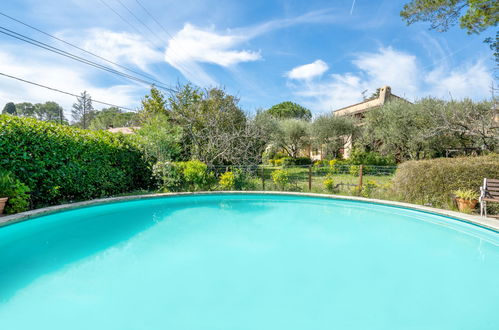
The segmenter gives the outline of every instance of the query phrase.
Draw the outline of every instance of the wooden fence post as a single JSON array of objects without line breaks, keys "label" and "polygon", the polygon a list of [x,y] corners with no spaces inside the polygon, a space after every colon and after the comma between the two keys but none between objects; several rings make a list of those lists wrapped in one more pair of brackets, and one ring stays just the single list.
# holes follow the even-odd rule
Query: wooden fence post
[{"label": "wooden fence post", "polygon": [[265,191],[265,174],[264,170],[265,171],[263,166],[262,165],[261,174],[262,186],[262,190]]},{"label": "wooden fence post", "polygon": [[312,188],[312,167],[313,166],[309,165],[308,178],[308,186],[310,192]]},{"label": "wooden fence post", "polygon": [[363,183],[363,165],[360,165],[359,170],[359,191],[363,190],[362,189]]}]

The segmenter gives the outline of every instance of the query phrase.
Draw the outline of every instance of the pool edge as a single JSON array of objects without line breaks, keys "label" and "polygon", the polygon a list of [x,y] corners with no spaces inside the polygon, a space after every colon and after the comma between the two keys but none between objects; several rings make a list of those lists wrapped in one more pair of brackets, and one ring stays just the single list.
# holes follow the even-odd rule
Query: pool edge
[{"label": "pool edge", "polygon": [[105,198],[73,203],[65,204],[32,210],[12,215],[0,217],[0,228],[6,226],[57,212],[114,202],[118,202],[166,197],[196,195],[214,195],[218,194],[237,195],[251,194],[254,195],[284,195],[295,196],[318,197],[339,200],[346,200],[385,205],[414,210],[439,215],[458,220],[494,231],[499,233],[499,220],[491,218],[465,214],[458,212],[430,207],[407,203],[359,197],[311,193],[289,192],[267,191],[208,191],[206,192],[193,192],[163,193],[139,195]]}]

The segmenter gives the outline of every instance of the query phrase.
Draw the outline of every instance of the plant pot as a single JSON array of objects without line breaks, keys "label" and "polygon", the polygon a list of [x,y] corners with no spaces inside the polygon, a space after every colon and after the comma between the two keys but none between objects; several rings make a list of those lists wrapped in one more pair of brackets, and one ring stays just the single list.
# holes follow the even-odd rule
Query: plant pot
[{"label": "plant pot", "polygon": [[3,211],[6,204],[8,200],[8,197],[4,197],[6,198],[0,198],[0,215],[3,214]]},{"label": "plant pot", "polygon": [[456,202],[459,210],[460,211],[462,212],[467,210],[471,210],[475,209],[478,202],[478,200],[476,199],[471,199],[456,198]]}]

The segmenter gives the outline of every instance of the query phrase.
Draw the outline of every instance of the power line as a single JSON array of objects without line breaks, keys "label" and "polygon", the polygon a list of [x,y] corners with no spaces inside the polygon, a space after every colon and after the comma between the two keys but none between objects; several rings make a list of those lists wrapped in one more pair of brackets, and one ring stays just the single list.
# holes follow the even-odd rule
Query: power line
[{"label": "power line", "polygon": [[174,38],[167,30],[147,9],[139,0],[135,0],[138,5],[145,11],[148,16],[152,18],[155,23],[160,27],[161,27],[164,32],[171,38],[174,39]]},{"label": "power line", "polygon": [[[65,51],[47,44],[26,36],[6,28],[0,26],[0,33],[10,36],[14,38],[58,54],[72,59],[77,61],[108,72],[139,82],[149,85],[154,85],[154,83],[145,80],[103,65],[89,60]],[[172,88],[165,86],[157,85],[157,87],[171,92],[174,91]]]},{"label": "power line", "polygon": [[138,29],[132,24],[127,20],[106,2],[104,0],[100,0],[100,2],[110,10],[116,15],[124,22],[128,25],[139,34],[143,36],[154,48],[157,48],[157,46],[146,36]]},{"label": "power line", "polygon": [[119,4],[127,10],[130,15],[132,15],[136,21],[137,21],[143,26],[153,35],[162,43],[166,41],[163,40],[157,35],[155,31],[154,31],[135,15],[132,10],[131,10],[120,0],[116,0]]},{"label": "power line", "polygon": [[0,11],[0,15],[1,15],[16,22],[43,34],[74,48],[93,56],[109,63],[136,74],[151,80],[162,85],[166,85],[167,84],[162,82],[157,80],[150,76],[134,70],[107,59],[99,55],[82,48],[64,40],[46,32],[39,29],[31,25],[19,20],[4,13]]},{"label": "power line", "polygon": [[[103,4],[115,14],[128,25],[130,26],[137,32],[145,38],[155,47],[153,42],[131,23],[128,21],[108,4],[104,0],[100,0]],[[117,1],[140,23],[156,37],[157,39],[166,44],[168,43],[167,41],[158,36],[158,34],[152,30],[135,15],[132,10],[131,10],[120,0],[115,0]],[[192,76],[197,76],[191,72],[188,68],[180,63],[176,63],[178,67],[187,73]],[[158,22],[142,4],[138,4],[145,10],[148,15],[152,17],[157,24]],[[175,38],[162,26],[160,27],[173,39]],[[172,52],[177,53],[173,49]]]},{"label": "power line", "polygon": [[[10,75],[0,72],[0,75],[6,77],[17,80],[22,82],[40,87],[51,90],[57,92],[79,98],[81,96],[79,95],[48,86],[41,84],[37,83],[24,79]],[[129,108],[117,105],[102,101],[97,101],[99,100],[92,99],[92,102],[114,107],[135,112],[136,112],[136,110]]]}]

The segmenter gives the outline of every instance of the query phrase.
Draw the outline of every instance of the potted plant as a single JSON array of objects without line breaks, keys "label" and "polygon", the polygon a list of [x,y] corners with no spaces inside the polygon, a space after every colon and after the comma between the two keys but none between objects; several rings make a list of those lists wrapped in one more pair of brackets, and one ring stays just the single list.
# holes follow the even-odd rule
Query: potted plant
[{"label": "potted plant", "polygon": [[470,189],[461,189],[453,192],[455,197],[455,198],[459,211],[464,212],[469,211],[475,209],[476,206],[478,202],[479,194],[474,191]]},{"label": "potted plant", "polygon": [[11,191],[13,182],[11,175],[8,172],[0,170],[0,215],[3,214],[4,209],[6,204],[8,200],[9,192]]}]

